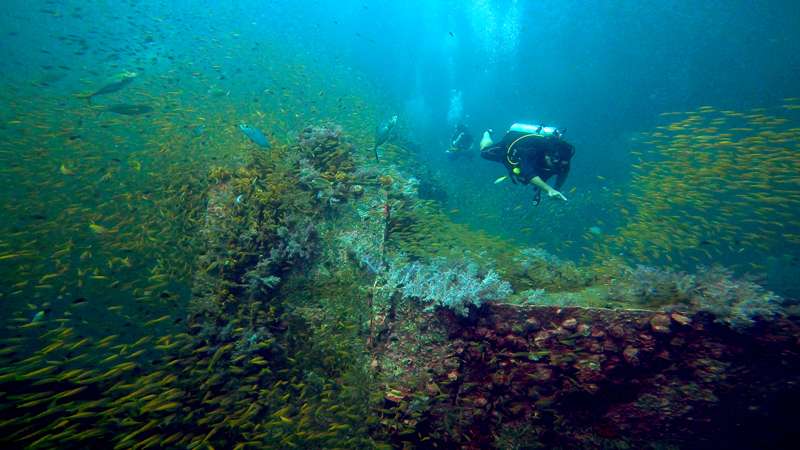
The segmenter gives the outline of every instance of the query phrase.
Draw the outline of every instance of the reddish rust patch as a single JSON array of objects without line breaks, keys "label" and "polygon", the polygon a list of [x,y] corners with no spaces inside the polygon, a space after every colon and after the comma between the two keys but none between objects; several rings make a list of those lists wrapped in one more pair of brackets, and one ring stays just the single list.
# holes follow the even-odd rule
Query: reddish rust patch
[{"label": "reddish rust patch", "polygon": [[[640,311],[619,311],[572,308],[521,308],[499,305],[485,308],[469,321],[445,312],[425,316],[426,322],[445,332],[448,338],[424,351],[401,351],[397,343],[421,338],[397,333],[379,351],[391,354],[393,359],[412,358],[416,377],[407,377],[409,397],[393,406],[404,424],[414,423],[413,428],[386,428],[386,437],[400,446],[409,442],[422,447],[457,448],[493,448],[497,434],[521,426],[545,447],[586,448],[619,445],[639,448],[661,443],[679,447],[741,445],[747,438],[749,420],[762,420],[769,424],[770,405],[787,393],[800,399],[800,353],[797,321],[783,320],[760,325],[747,334],[736,333],[703,315],[691,317],[676,312],[669,314]],[[427,399],[416,406],[422,410],[415,412],[406,404],[418,394]],[[741,424],[735,429],[729,428],[733,418]],[[427,435],[425,443],[414,440]],[[402,320],[411,320],[415,312]]]}]

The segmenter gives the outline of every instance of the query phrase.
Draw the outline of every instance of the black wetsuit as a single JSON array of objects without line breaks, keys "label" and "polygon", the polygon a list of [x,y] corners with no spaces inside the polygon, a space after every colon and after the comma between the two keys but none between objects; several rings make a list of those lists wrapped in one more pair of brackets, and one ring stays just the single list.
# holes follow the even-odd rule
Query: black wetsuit
[{"label": "black wetsuit", "polygon": [[[574,154],[574,147],[562,139],[554,136],[546,137],[515,131],[509,131],[501,141],[481,150],[481,156],[486,159],[502,163],[508,169],[510,179],[515,183],[529,184],[532,178],[538,176],[545,182],[554,175],[557,177],[554,187],[558,191],[565,181],[569,172],[571,159]],[[548,165],[544,160],[548,154],[555,163]],[[513,168],[519,168],[519,174],[514,173]]]}]

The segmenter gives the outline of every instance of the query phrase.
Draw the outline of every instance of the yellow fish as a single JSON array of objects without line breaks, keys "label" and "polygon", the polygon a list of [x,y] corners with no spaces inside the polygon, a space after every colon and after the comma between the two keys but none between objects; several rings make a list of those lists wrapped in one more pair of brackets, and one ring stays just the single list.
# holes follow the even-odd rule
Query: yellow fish
[{"label": "yellow fish", "polygon": [[73,171],[66,166],[66,165],[62,163],[60,167],[60,172],[61,174],[69,176],[74,175],[74,171]]},{"label": "yellow fish", "polygon": [[92,221],[89,225],[90,230],[97,234],[104,234],[111,233],[109,229],[103,226],[99,225]]}]

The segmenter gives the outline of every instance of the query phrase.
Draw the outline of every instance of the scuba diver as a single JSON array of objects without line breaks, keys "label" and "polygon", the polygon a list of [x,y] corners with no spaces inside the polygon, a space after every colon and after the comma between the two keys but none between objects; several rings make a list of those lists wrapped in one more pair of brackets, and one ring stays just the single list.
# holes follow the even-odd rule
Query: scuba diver
[{"label": "scuba diver", "polygon": [[374,151],[376,162],[380,162],[379,160],[378,147],[382,145],[388,141],[391,137],[398,120],[398,115],[393,115],[390,119],[385,122],[381,123],[376,129],[375,136],[373,152]]},{"label": "scuba diver", "polygon": [[461,155],[469,157],[474,156],[469,151],[472,146],[474,139],[472,135],[464,124],[459,123],[456,127],[455,131],[451,139],[451,146],[446,152],[451,159],[453,159]]},{"label": "scuba diver", "polygon": [[[485,159],[502,163],[508,171],[508,175],[497,179],[496,184],[509,177],[513,183],[532,184],[536,191],[534,204],[539,205],[542,190],[550,197],[566,201],[566,197],[559,191],[564,183],[569,173],[571,159],[575,152],[574,147],[562,138],[565,130],[539,125],[531,125],[514,123],[499,143],[494,143],[491,136],[491,129],[485,132],[480,143],[481,155]],[[547,184],[547,180],[555,174],[556,178],[554,188]]]}]

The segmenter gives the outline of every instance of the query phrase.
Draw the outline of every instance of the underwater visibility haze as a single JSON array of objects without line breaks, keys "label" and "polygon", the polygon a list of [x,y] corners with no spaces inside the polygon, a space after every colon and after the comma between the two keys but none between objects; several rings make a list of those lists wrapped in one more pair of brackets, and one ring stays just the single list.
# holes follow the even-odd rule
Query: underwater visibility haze
[{"label": "underwater visibility haze", "polygon": [[287,448],[785,448],[796,445],[800,373],[800,5],[791,1],[541,1],[507,0],[311,1],[7,0],[0,12],[0,440],[2,448],[226,449]]}]

